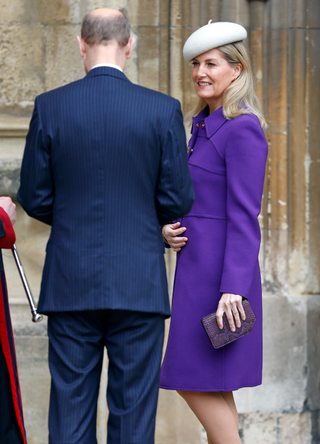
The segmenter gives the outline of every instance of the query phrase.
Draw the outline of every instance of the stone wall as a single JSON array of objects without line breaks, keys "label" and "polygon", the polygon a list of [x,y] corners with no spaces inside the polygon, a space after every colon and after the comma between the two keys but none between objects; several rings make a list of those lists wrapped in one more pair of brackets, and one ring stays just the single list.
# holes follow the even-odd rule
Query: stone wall
[{"label": "stone wall", "polygon": [[[182,45],[191,32],[209,20],[236,21],[249,30],[248,43],[251,51],[258,95],[264,107],[269,127],[266,133],[269,145],[269,156],[263,204],[260,219],[263,238],[260,256],[264,286],[264,373],[262,387],[237,391],[236,399],[240,414],[240,430],[243,444],[315,444],[320,442],[319,416],[320,388],[320,298],[319,294],[320,264],[320,149],[319,144],[320,94],[320,60],[318,54],[320,43],[320,0],[270,0],[264,1],[225,0],[0,0],[0,194],[15,196],[19,182],[19,172],[26,134],[35,95],[82,77],[84,72],[76,41],[83,15],[94,8],[103,6],[127,8],[137,42],[125,72],[131,81],[169,94],[179,99],[185,112],[197,101],[190,79],[190,66],[182,59]],[[24,293],[10,252],[5,251],[5,260],[28,438],[29,444],[47,443],[47,417],[50,383],[47,361],[46,323],[33,325]],[[158,410],[156,444],[199,444],[205,441],[199,424],[177,394],[161,390]],[[29,218],[18,207],[17,245],[29,282],[37,300],[46,242],[49,232],[48,227]],[[105,443],[107,409],[105,401],[106,371],[102,375],[98,422],[98,444]],[[172,253],[167,255],[167,267],[171,286],[175,259]]]}]

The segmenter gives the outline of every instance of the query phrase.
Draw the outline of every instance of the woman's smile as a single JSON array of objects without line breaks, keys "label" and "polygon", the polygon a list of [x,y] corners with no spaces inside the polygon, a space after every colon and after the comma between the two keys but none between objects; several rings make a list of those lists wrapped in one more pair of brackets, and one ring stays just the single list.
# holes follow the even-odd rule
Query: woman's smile
[{"label": "woman's smile", "polygon": [[210,85],[212,84],[208,82],[198,82],[199,87],[202,88],[203,88]]},{"label": "woman's smile", "polygon": [[192,60],[193,69],[192,70],[192,77],[196,91],[200,97],[206,100],[212,112],[222,106],[222,102],[224,91],[229,87],[232,82],[241,73],[241,66],[239,65],[231,66],[222,55],[219,49],[212,49],[198,56]]}]

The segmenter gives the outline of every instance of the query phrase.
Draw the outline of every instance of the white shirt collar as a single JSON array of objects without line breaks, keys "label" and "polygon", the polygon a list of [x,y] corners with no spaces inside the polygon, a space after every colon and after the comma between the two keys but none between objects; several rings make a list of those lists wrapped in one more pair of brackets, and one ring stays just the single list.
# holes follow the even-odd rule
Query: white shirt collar
[{"label": "white shirt collar", "polygon": [[109,67],[117,69],[122,72],[124,71],[117,65],[108,63],[101,63],[103,64],[98,64],[93,66],[91,69],[91,70],[99,67]]}]

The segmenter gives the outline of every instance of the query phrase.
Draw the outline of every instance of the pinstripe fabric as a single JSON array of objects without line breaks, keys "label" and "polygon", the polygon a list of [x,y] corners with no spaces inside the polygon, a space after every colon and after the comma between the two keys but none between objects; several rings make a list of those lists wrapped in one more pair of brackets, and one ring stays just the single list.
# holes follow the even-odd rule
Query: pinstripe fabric
[{"label": "pinstripe fabric", "polygon": [[49,419],[49,444],[96,444],[96,418],[98,393],[104,346],[107,347],[109,360],[107,397],[109,410],[108,429],[108,444],[154,444],[154,439],[156,408],[157,403],[164,328],[164,317],[160,315],[118,310],[102,310],[97,312],[51,313],[48,320],[49,348],[49,363],[52,379]]},{"label": "pinstripe fabric", "polygon": [[84,79],[39,96],[36,100],[25,149],[18,200],[30,216],[52,225],[51,235],[48,243],[39,304],[39,312],[109,309],[125,309],[169,315],[169,309],[160,225],[180,217],[190,210],[194,195],[187,165],[185,136],[179,102],[164,95],[133,84],[117,69],[102,67],[91,70]]}]

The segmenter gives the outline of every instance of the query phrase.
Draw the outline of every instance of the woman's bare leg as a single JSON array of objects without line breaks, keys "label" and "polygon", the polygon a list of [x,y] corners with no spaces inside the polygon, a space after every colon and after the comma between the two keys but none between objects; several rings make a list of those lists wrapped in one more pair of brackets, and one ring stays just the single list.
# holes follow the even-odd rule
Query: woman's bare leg
[{"label": "woman's bare leg", "polygon": [[[224,398],[228,405],[232,413],[233,414],[237,429],[239,428],[239,421],[238,414],[234,400],[233,393],[231,392],[220,392],[221,396]],[[214,443],[207,434],[207,436],[208,444],[214,444]]]},{"label": "woman's bare leg", "polygon": [[207,433],[207,438],[208,444],[214,444],[213,441],[212,442],[208,435]]},{"label": "woman's bare leg", "polygon": [[197,417],[207,432],[208,440],[208,444],[241,444],[240,438],[238,432],[238,428],[237,421],[234,410],[236,411],[232,393],[231,396],[225,394],[230,392],[217,392],[199,392],[177,391],[183,397]]},{"label": "woman's bare leg", "polygon": [[239,428],[239,421],[238,414],[235,403],[234,399],[233,394],[232,392],[220,392],[221,396],[224,398],[230,409],[234,417],[237,429]]}]

